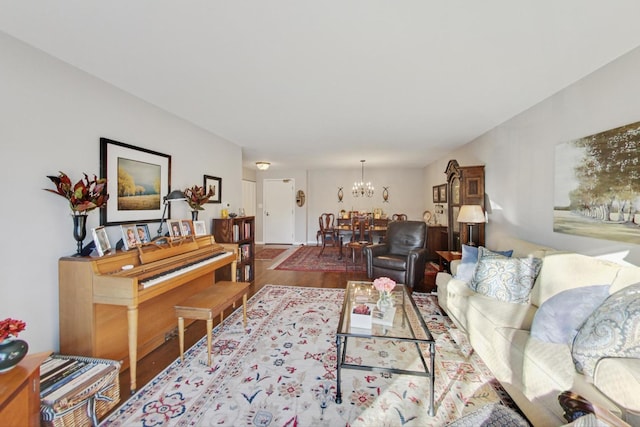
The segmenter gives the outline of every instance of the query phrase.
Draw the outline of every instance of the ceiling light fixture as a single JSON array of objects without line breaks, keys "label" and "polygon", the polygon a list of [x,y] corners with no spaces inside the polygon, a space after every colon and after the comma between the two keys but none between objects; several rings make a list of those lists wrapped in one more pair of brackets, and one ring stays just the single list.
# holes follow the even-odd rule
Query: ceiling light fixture
[{"label": "ceiling light fixture", "polygon": [[260,161],[255,163],[258,169],[263,171],[267,170],[270,166],[270,162]]},{"label": "ceiling light fixture", "polygon": [[374,188],[371,182],[364,182],[364,166],[365,160],[361,160],[361,182],[355,182],[352,189],[352,193],[354,197],[372,197],[374,194]]}]

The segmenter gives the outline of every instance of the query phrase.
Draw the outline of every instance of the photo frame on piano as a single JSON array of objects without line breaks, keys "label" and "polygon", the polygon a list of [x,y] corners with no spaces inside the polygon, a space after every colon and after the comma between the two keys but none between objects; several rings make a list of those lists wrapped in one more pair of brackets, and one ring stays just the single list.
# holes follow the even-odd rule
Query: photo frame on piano
[{"label": "photo frame on piano", "polygon": [[121,225],[122,238],[123,244],[123,248],[126,250],[134,249],[141,243],[138,237],[137,233],[137,229],[135,225]]},{"label": "photo frame on piano", "polygon": [[139,224],[135,225],[137,233],[138,239],[143,245],[151,242],[151,238],[148,226],[147,224]]},{"label": "photo frame on piano", "polygon": [[104,226],[100,226],[92,229],[92,234],[96,250],[99,256],[103,256],[111,250],[111,245],[108,238],[105,227]]},{"label": "photo frame on piano", "polygon": [[181,225],[179,220],[172,220],[168,222],[169,224],[169,234],[173,239],[182,237],[181,229]]},{"label": "photo frame on piano", "polygon": [[181,232],[183,237],[191,236],[195,236],[193,231],[194,227],[193,222],[192,220],[184,219],[186,220],[181,220]]},{"label": "photo frame on piano", "polygon": [[193,221],[194,231],[195,235],[198,236],[207,235],[206,226],[205,221],[199,220],[195,221]]}]

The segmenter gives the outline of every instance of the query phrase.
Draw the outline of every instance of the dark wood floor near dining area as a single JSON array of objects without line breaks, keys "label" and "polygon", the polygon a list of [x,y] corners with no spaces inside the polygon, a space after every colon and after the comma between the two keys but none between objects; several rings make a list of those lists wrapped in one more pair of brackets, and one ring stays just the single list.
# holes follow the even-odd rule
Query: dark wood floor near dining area
[{"label": "dark wood floor near dining area", "polygon": [[[345,288],[347,280],[366,280],[366,275],[364,271],[326,272],[307,272],[276,270],[269,270],[268,267],[273,264],[274,260],[255,260],[255,280],[249,289],[249,298],[266,284],[314,287],[325,288]],[[179,344],[177,334],[137,363],[137,387],[142,388],[166,367],[179,357]],[[185,349],[189,348],[206,334],[205,321],[197,321],[185,329]],[[129,370],[120,372],[120,387],[121,403],[127,399],[130,382],[129,377]],[[214,326],[220,322],[217,316],[214,320]],[[229,309],[225,313],[225,317],[233,310]],[[256,251],[263,246],[264,245],[256,245]],[[268,247],[286,247],[269,245]]]}]

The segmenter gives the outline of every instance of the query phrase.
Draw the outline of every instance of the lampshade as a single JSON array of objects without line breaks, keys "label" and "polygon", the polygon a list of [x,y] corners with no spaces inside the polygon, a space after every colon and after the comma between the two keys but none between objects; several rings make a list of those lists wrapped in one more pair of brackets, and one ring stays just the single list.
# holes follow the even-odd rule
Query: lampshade
[{"label": "lampshade", "polygon": [[270,167],[270,163],[269,162],[261,161],[260,162],[256,162],[256,166],[258,169],[263,171],[268,169]]},{"label": "lampshade", "polygon": [[484,223],[486,220],[484,212],[480,205],[463,205],[460,210],[459,214],[457,218],[457,222],[466,223]]},{"label": "lampshade", "polygon": [[180,190],[172,190],[163,200],[171,202],[175,201],[186,200],[186,197],[184,193]]}]

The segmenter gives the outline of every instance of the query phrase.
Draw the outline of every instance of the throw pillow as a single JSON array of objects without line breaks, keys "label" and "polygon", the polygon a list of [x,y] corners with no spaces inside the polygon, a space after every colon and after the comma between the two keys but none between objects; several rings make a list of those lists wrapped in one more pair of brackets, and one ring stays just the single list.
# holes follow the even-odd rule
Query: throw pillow
[{"label": "throw pillow", "polygon": [[640,358],[640,296],[640,283],[623,288],[611,295],[587,318],[575,337],[572,348],[572,355],[575,367],[578,372],[592,378],[597,362],[605,357]]},{"label": "throw pillow", "polygon": [[[479,248],[474,246],[464,245],[463,243],[462,248],[462,255],[460,264],[458,266],[456,273],[455,278],[463,281],[467,283],[471,282],[478,260],[479,254]],[[491,251],[494,253],[502,255],[510,258],[514,250],[509,250],[507,251]],[[485,247],[484,249],[488,251]]]},{"label": "throw pillow", "polygon": [[499,301],[528,304],[531,290],[542,265],[541,259],[531,257],[525,258],[509,258],[491,252],[481,247],[479,251],[479,259],[470,285],[471,289],[478,293],[495,298]]},{"label": "throw pillow", "polygon": [[609,295],[610,285],[595,285],[565,290],[555,295],[544,302],[535,313],[531,328],[531,336],[545,342],[571,344],[578,330],[587,318]]}]

